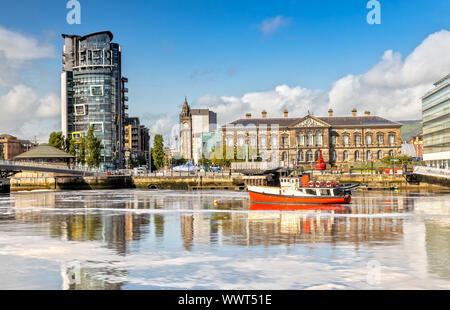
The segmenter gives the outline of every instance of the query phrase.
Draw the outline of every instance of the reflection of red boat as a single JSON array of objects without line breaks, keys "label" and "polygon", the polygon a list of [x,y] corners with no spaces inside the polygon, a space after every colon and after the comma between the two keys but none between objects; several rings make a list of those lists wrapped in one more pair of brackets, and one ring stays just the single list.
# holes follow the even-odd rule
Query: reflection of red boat
[{"label": "reflection of red boat", "polygon": [[254,203],[250,203],[250,211],[290,211],[311,210],[315,210],[338,211],[345,211],[346,207],[342,206],[330,205],[296,205],[282,204],[284,205],[276,204],[270,204]]}]

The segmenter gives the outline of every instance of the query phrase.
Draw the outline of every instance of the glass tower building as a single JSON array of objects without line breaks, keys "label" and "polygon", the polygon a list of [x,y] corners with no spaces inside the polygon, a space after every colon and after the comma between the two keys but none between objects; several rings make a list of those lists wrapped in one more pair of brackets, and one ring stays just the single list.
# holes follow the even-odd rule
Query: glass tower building
[{"label": "glass tower building", "polygon": [[124,86],[128,80],[121,75],[121,47],[116,43],[112,43],[113,35],[108,31],[102,31],[82,36],[62,34],[65,41],[63,53],[63,71],[61,76],[62,132],[65,137],[74,138],[85,136],[90,126],[93,126],[95,136],[102,140],[101,162],[102,168],[120,168],[124,166],[124,148],[123,125],[125,114],[128,89]]},{"label": "glass tower building", "polygon": [[426,164],[430,167],[445,169],[450,169],[450,74],[449,74],[434,84],[435,87],[422,98],[423,120],[423,157]]}]

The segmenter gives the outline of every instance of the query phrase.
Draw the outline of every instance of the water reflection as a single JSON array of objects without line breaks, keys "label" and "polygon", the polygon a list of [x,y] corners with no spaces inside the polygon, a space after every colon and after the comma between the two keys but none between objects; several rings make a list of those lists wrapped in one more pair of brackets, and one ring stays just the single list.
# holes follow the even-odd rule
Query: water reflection
[{"label": "water reflection", "polygon": [[[426,197],[414,194],[376,193],[356,194],[351,205],[309,205],[297,206],[250,204],[245,193],[215,192],[196,193],[173,191],[122,191],[41,192],[17,193],[0,197],[0,230],[5,234],[12,232],[17,235],[48,238],[62,242],[58,244],[62,251],[85,244],[91,249],[80,258],[78,252],[73,259],[61,259],[60,275],[63,289],[121,289],[126,286],[133,266],[127,264],[127,257],[136,257],[144,252],[160,250],[171,251],[181,257],[187,253],[194,253],[206,249],[229,249],[241,255],[248,249],[273,249],[320,244],[332,246],[348,246],[355,251],[363,247],[382,247],[398,245],[408,238],[404,232],[405,221],[410,221],[412,215],[450,215],[449,206],[445,197]],[[443,279],[450,279],[449,259],[450,255],[450,225],[449,218],[433,218],[425,218],[418,225],[425,225],[425,247],[429,273]],[[112,251],[106,255],[102,248]],[[16,248],[17,254],[21,254],[21,248]],[[213,205],[217,198],[219,206]],[[7,243],[2,238],[0,245]]]}]

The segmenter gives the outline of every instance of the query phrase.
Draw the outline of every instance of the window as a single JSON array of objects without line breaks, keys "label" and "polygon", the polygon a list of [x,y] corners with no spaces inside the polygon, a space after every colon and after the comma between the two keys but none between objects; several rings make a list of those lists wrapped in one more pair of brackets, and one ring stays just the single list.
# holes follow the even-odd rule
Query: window
[{"label": "window", "polygon": [[366,153],[366,160],[371,160],[372,158],[372,154],[370,150],[367,150]]},{"label": "window", "polygon": [[378,135],[377,137],[378,143],[379,145],[383,145],[383,135]]},{"label": "window", "polygon": [[355,145],[360,145],[361,143],[360,144],[361,140],[361,136],[358,134],[357,135],[356,134],[354,138],[355,140]]},{"label": "window", "polygon": [[336,135],[332,135],[331,137],[331,141],[332,145],[336,145],[337,143],[337,136]]},{"label": "window", "polygon": [[277,148],[278,146],[278,137],[274,135],[273,137],[272,135],[272,142],[271,144],[272,148]]},{"label": "window", "polygon": [[307,145],[309,146],[313,145],[313,134],[310,132],[308,132],[307,137]]},{"label": "window", "polygon": [[266,145],[266,136],[261,136],[260,139],[260,145],[261,147],[265,147]]},{"label": "window", "polygon": [[389,137],[389,144],[392,145],[395,143],[395,135],[394,134],[390,134]]},{"label": "window", "polygon": [[256,138],[255,137],[251,137],[249,138],[250,144],[250,146],[255,147],[256,147]]},{"label": "window", "polygon": [[308,162],[312,162],[313,160],[313,155],[312,151],[308,150],[306,153],[306,161]]},{"label": "window", "polygon": [[348,153],[349,152],[345,151],[343,153],[343,160],[346,161],[348,160]]},{"label": "window", "polygon": [[303,137],[302,133],[298,133],[297,138],[297,144],[298,146],[302,146],[304,145],[303,141]]},{"label": "window", "polygon": [[287,136],[283,136],[282,139],[282,147],[283,147],[285,148],[289,146],[288,143],[288,138]]},{"label": "window", "polygon": [[238,146],[243,146],[244,144],[244,137],[243,136],[239,136],[238,139]]},{"label": "window", "polygon": [[320,192],[321,196],[331,196],[331,192],[330,189],[320,189]]},{"label": "window", "polygon": [[303,162],[304,160],[304,155],[302,151],[298,151],[297,155],[297,159],[299,162]]},{"label": "window", "polygon": [[393,150],[389,150],[389,153],[388,151],[389,156],[394,156],[394,151]]},{"label": "window", "polygon": [[343,143],[346,147],[349,143],[349,136],[348,135],[344,135],[343,138]]},{"label": "window", "polygon": [[319,155],[319,151],[316,151],[315,153],[314,160],[317,161],[318,161]]},{"label": "window", "polygon": [[233,137],[227,137],[227,145],[229,146],[233,146],[234,142],[233,139],[234,141]]},{"label": "window", "polygon": [[333,161],[337,161],[337,153],[338,152],[334,151],[332,153],[332,159]]},{"label": "window", "polygon": [[321,144],[322,146],[322,133],[318,132],[317,134],[316,132],[316,145],[320,146]]},{"label": "window", "polygon": [[383,153],[380,149],[377,153],[377,157],[378,159],[382,159],[383,157]]},{"label": "window", "polygon": [[308,194],[312,195],[316,195],[316,190],[314,189],[305,189],[305,193]]},{"label": "window", "polygon": [[366,135],[366,145],[371,145],[372,143],[372,136],[370,135]]},{"label": "window", "polygon": [[282,159],[280,160],[284,161],[287,161],[287,154],[288,153],[284,152],[282,154]]},{"label": "window", "polygon": [[360,156],[359,151],[355,151],[354,156],[355,161],[356,161],[360,160]]}]

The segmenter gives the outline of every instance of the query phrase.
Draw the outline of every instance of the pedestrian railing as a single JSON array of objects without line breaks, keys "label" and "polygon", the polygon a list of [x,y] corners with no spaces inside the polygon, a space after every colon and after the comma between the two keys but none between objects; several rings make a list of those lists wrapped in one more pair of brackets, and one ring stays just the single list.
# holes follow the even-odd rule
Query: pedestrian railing
[{"label": "pedestrian railing", "polygon": [[431,167],[419,166],[415,166],[414,169],[414,173],[417,174],[432,176],[447,178],[450,178],[450,170],[446,169],[435,168]]}]

